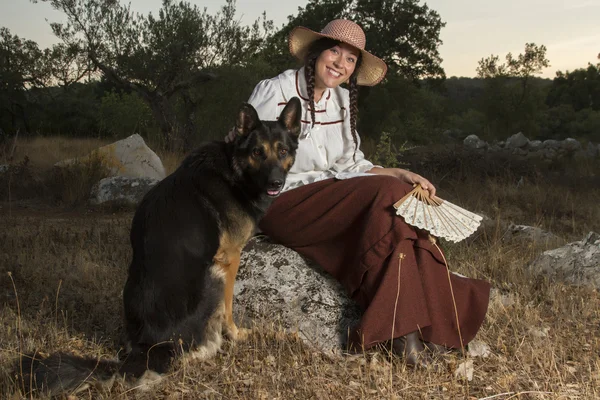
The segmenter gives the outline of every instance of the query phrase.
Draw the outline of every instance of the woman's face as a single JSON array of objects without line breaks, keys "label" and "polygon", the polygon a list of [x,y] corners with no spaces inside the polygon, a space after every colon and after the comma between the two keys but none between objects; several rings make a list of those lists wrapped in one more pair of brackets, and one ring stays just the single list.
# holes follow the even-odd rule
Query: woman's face
[{"label": "woman's face", "polygon": [[322,52],[316,60],[315,69],[315,88],[319,89],[334,88],[338,86],[342,83],[348,80],[354,71],[359,57],[359,50],[345,43],[341,43]]}]

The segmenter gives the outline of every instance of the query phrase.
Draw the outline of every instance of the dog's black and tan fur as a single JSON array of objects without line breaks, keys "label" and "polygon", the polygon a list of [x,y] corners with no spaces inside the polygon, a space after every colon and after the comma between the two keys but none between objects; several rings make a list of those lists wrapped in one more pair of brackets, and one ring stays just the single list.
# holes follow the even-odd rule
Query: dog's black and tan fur
[{"label": "dog's black and tan fur", "polygon": [[130,236],[133,256],[123,294],[126,333],[131,349],[125,359],[118,361],[87,359],[63,353],[57,353],[45,358],[34,355],[20,357],[18,369],[26,393],[39,392],[54,394],[78,391],[93,383],[111,382],[117,374],[135,378],[165,373],[175,357],[185,354],[193,358],[205,359],[215,354],[220,349],[223,333],[232,340],[241,339],[247,332],[236,326],[232,316],[233,288],[240,261],[241,250],[255,231],[258,222],[284,185],[287,173],[293,164],[300,130],[301,107],[298,98],[292,98],[277,121],[260,121],[254,108],[247,103],[241,107],[236,122],[237,138],[230,143],[214,142],[203,145],[185,159],[179,168],[147,193],[134,215]]}]

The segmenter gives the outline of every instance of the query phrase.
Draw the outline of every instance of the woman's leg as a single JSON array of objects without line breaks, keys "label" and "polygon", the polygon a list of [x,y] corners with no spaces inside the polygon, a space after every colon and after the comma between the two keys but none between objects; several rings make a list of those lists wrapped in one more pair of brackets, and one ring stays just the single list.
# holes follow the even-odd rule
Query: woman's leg
[{"label": "woman's leg", "polygon": [[[440,252],[427,238],[427,234],[406,224],[402,218],[396,215],[392,204],[413,188],[392,177],[372,176],[339,181],[332,179],[311,184],[284,193],[274,203],[260,224],[262,231],[278,242],[313,260],[342,283],[349,294],[364,310],[360,324],[352,331],[350,339],[351,344],[368,348],[378,343],[419,331],[423,340],[450,347],[461,347],[448,277]],[[486,313],[489,294],[489,284],[483,281],[451,275],[463,342],[468,343],[475,335]]]}]

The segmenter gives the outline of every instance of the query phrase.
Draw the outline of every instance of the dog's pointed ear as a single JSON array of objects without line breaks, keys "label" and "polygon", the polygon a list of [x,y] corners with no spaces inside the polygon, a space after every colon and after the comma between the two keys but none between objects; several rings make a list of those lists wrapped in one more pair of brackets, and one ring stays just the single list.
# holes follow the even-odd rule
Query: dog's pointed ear
[{"label": "dog's pointed ear", "polygon": [[283,125],[293,136],[298,137],[300,133],[301,127],[301,118],[302,110],[301,103],[298,97],[292,97],[288,102],[281,114],[278,121],[283,124]]},{"label": "dog's pointed ear", "polygon": [[260,120],[258,115],[255,109],[251,104],[247,103],[242,103],[237,116],[236,121],[236,128],[237,134],[241,136],[245,136],[260,125]]}]

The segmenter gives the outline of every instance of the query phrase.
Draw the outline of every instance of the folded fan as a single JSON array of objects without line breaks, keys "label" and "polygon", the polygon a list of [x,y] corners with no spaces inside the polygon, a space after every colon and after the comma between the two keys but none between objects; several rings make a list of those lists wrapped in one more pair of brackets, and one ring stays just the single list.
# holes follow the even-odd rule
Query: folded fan
[{"label": "folded fan", "polygon": [[459,242],[474,233],[481,223],[482,217],[457,206],[436,196],[430,197],[429,192],[417,184],[414,189],[393,205],[395,206],[397,214],[403,217],[408,224],[428,231],[432,236],[439,237],[455,242]]}]

